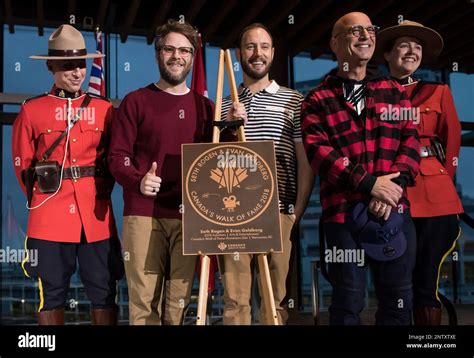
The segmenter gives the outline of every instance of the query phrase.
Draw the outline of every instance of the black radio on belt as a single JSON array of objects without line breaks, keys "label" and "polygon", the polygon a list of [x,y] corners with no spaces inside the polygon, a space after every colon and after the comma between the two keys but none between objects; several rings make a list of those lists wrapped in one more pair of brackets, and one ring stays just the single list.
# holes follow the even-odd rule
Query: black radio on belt
[{"label": "black radio on belt", "polygon": [[436,154],[437,159],[444,165],[446,161],[445,151],[442,142],[436,137],[435,137],[431,139],[432,148],[433,147]]},{"label": "black radio on belt", "polygon": [[430,139],[431,146],[422,146],[420,149],[420,157],[423,158],[432,157],[436,157],[439,161],[441,163],[444,165],[446,161],[446,158],[444,148],[441,141],[436,137]]}]

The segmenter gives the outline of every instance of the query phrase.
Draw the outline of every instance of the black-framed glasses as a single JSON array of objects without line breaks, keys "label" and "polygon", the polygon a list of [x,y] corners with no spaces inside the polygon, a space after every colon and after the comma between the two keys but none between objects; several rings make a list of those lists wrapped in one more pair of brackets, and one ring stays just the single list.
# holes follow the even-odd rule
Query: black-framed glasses
[{"label": "black-framed glasses", "polygon": [[178,53],[182,56],[189,56],[193,55],[194,51],[194,49],[190,47],[177,47],[179,48],[169,45],[163,45],[158,47],[158,50],[160,50],[169,55],[174,54],[177,49],[178,51]]},{"label": "black-framed glasses", "polygon": [[337,33],[334,37],[335,38],[339,35],[344,33],[348,34],[352,34],[353,36],[358,38],[359,37],[364,33],[364,29],[368,33],[370,37],[372,37],[376,36],[380,29],[380,27],[375,25],[371,25],[366,27],[364,27],[360,25],[354,25],[356,26],[352,26],[348,29],[342,32]]}]

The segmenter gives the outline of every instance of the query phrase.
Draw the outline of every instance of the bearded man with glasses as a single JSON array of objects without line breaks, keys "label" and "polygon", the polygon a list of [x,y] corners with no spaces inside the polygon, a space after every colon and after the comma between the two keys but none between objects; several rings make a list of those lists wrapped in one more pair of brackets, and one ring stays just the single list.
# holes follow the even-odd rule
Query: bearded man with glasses
[{"label": "bearded man with glasses", "polygon": [[409,203],[406,197],[406,186],[414,186],[414,179],[418,172],[420,146],[414,121],[410,118],[390,117],[395,113],[410,113],[411,105],[404,88],[394,80],[383,77],[376,71],[370,70],[367,65],[374,52],[378,27],[373,25],[367,15],[355,11],[343,16],[334,24],[330,45],[337,58],[338,67],[327,75],[321,85],[311,91],[303,102],[301,111],[303,140],[308,159],[315,173],[321,177],[322,222],[328,249],[333,252],[361,250],[365,259],[361,262],[349,259],[329,261],[329,276],[333,290],[330,308],[330,325],[360,325],[360,313],[364,307],[368,263],[373,270],[376,295],[379,301],[375,324],[384,325],[409,325],[413,299],[412,280],[416,246],[414,226],[410,216]]},{"label": "bearded man with glasses", "polygon": [[[156,29],[155,54],[160,74],[159,81],[130,93],[124,98],[112,125],[112,138],[108,157],[110,169],[119,184],[123,186],[124,207],[123,234],[125,265],[128,287],[130,325],[175,325],[182,324],[189,303],[197,256],[182,254],[182,240],[181,145],[185,143],[210,142],[212,137],[213,105],[209,99],[194,92],[187,87],[186,79],[192,67],[195,49],[198,45],[198,34],[190,24],[171,20]],[[227,115],[236,117],[247,118],[243,106],[235,103]]]}]

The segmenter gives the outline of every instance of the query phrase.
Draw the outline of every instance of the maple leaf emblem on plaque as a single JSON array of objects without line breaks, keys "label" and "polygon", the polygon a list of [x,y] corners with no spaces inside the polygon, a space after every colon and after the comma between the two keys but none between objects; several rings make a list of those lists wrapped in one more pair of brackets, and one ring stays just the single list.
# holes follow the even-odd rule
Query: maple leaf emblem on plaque
[{"label": "maple leaf emblem on plaque", "polygon": [[242,168],[238,168],[234,166],[225,166],[224,168],[220,168],[212,169],[211,172],[210,178],[219,184],[219,188],[225,188],[228,194],[231,194],[234,187],[240,187],[241,182],[243,182],[248,176],[247,169]]}]

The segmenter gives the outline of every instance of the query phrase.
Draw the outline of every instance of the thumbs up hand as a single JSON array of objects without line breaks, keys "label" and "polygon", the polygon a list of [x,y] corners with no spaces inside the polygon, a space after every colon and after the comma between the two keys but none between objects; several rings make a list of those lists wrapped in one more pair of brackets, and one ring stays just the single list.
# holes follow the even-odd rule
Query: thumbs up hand
[{"label": "thumbs up hand", "polygon": [[160,190],[161,182],[161,178],[155,175],[157,168],[157,163],[153,162],[149,170],[142,179],[140,185],[140,190],[142,194],[146,196],[155,197]]}]

